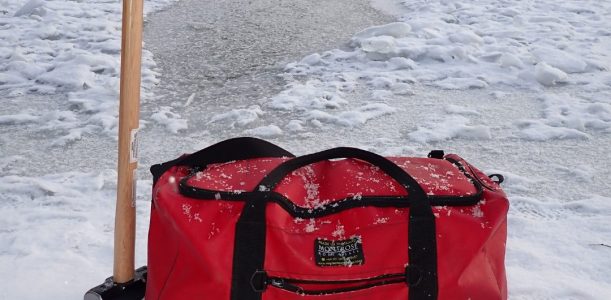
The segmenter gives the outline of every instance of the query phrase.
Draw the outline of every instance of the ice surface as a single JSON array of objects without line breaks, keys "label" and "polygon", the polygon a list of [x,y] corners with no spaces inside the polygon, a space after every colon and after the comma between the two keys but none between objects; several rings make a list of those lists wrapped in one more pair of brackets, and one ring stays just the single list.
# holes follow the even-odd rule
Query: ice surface
[{"label": "ice surface", "polygon": [[455,105],[451,104],[453,105],[448,105],[445,107],[445,111],[450,114],[470,115],[474,115],[477,116],[481,114],[476,111],[477,110],[470,109],[466,107]]}]

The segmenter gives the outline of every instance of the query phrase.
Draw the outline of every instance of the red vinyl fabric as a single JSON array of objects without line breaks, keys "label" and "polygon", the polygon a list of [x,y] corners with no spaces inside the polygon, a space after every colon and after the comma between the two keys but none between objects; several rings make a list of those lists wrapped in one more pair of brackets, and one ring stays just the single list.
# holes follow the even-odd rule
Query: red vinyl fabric
[{"label": "red vinyl fabric", "polygon": [[[321,160],[290,171],[270,190],[260,184],[276,167],[296,159],[291,157],[259,157],[221,162],[197,166],[172,165],[157,174],[153,190],[148,249],[148,271],[146,299],[291,300],[313,299],[324,300],[355,299],[381,300],[402,299],[484,300],[507,299],[507,288],[504,263],[507,222],[508,200],[497,183],[455,154],[437,158],[393,157],[386,158],[411,176],[425,193],[424,200],[432,206],[434,246],[430,251],[417,249],[426,255],[433,251],[435,273],[422,276],[423,269],[412,265],[410,252],[419,245],[410,245],[408,235],[418,233],[421,228],[411,228],[410,211],[413,205],[401,200],[410,194],[403,186],[377,166],[356,158]],[[272,195],[280,200],[266,202],[263,209],[265,223],[262,228],[263,236],[250,238],[258,245],[252,252],[263,248],[261,264],[254,273],[235,275],[241,272],[236,246],[237,240],[237,225],[252,195]],[[409,292],[427,284],[428,289],[421,294]],[[242,295],[238,289],[253,289]],[[241,249],[251,249],[249,243]]]}]

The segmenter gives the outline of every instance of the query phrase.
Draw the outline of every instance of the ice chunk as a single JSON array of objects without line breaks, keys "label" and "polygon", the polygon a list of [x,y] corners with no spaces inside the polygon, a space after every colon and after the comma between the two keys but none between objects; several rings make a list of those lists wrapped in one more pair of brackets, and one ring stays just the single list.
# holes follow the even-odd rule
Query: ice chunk
[{"label": "ice chunk", "polygon": [[377,89],[387,89],[391,87],[395,81],[393,79],[386,77],[380,76],[372,79],[369,83],[372,86]]},{"label": "ice chunk", "polygon": [[484,41],[480,36],[473,32],[468,30],[464,30],[451,34],[449,37],[450,41],[455,42],[453,43],[470,44],[482,44],[485,42]]},{"label": "ice chunk", "polygon": [[322,62],[320,54],[316,53],[309,55],[304,58],[299,62],[302,64],[313,65],[317,65],[321,63]]},{"label": "ice chunk", "polygon": [[37,81],[43,83],[47,83],[62,87],[73,89],[81,89],[85,86],[93,86],[95,79],[95,74],[91,71],[90,66],[82,64],[73,64],[68,63],[59,65],[54,69],[37,77]]},{"label": "ice chunk", "polygon": [[291,120],[284,128],[290,132],[300,132],[305,130],[303,126],[303,121],[297,120]]},{"label": "ice chunk", "polygon": [[23,61],[13,61],[8,64],[8,69],[19,73],[23,76],[28,79],[33,79],[42,74],[46,71],[43,67],[36,65],[35,63]]},{"label": "ice chunk", "polygon": [[477,88],[484,88],[489,85],[484,81],[476,78],[458,78],[450,77],[448,78],[434,82],[433,85],[444,89],[453,90],[463,90]]},{"label": "ice chunk", "polygon": [[536,80],[541,84],[545,86],[552,86],[560,82],[566,81],[568,77],[566,73],[561,70],[551,66],[544,62],[539,62],[535,67],[535,71],[534,75]]},{"label": "ice chunk", "polygon": [[413,95],[415,94],[410,84],[400,82],[391,85],[391,90],[393,94],[398,95]]},{"label": "ice chunk", "polygon": [[31,0],[27,2],[13,15],[16,17],[24,16],[25,15],[29,15],[36,12],[36,11],[44,5],[44,1],[42,0]]},{"label": "ice chunk", "polygon": [[283,134],[283,132],[278,126],[274,125],[269,125],[267,126],[263,126],[251,129],[246,130],[245,129],[244,134],[257,136],[267,138],[275,137],[279,136]]},{"label": "ice chunk", "polygon": [[212,117],[208,123],[223,122],[230,123],[232,128],[236,126],[242,127],[254,122],[259,119],[260,116],[264,114],[263,110],[257,105],[253,105],[247,108],[232,109],[231,111],[225,113],[217,114]]},{"label": "ice chunk", "polygon": [[370,120],[376,118],[396,112],[396,109],[384,103],[370,103],[353,110],[345,111],[335,115],[319,110],[314,110],[308,113],[308,119],[310,120],[317,121],[316,120],[327,123],[332,123],[344,126],[350,127],[364,124]]},{"label": "ice chunk", "polygon": [[578,130],[570,128],[560,127],[555,127],[542,123],[544,122],[533,120],[528,121],[524,121],[516,123],[520,127],[520,131],[518,135],[523,138],[528,140],[539,141],[543,141],[561,139],[589,139],[588,135]]},{"label": "ice chunk", "polygon": [[533,53],[539,60],[545,62],[551,66],[561,70],[567,73],[580,73],[585,71],[588,65],[585,61],[577,56],[561,50],[545,47],[547,48],[539,48],[534,50]]},{"label": "ice chunk", "polygon": [[417,65],[413,60],[407,58],[401,57],[393,57],[388,60],[388,64],[391,69],[396,70],[410,69],[414,69],[418,66]]},{"label": "ice chunk", "polygon": [[39,116],[35,116],[27,113],[19,113],[21,114],[7,115],[0,115],[0,125],[19,125],[23,124],[36,123],[40,118]]},{"label": "ice chunk", "polygon": [[384,103],[372,103],[363,106],[355,110],[341,113],[338,117],[339,118],[338,123],[342,125],[352,126],[360,124],[364,124],[369,120],[396,112],[396,109]]},{"label": "ice chunk", "polygon": [[10,72],[0,72],[0,85],[5,84],[16,84],[23,83],[27,81],[28,80],[22,76],[24,75],[18,74],[19,73],[12,71],[8,71]]},{"label": "ice chunk", "polygon": [[182,130],[186,130],[188,128],[187,124],[187,120],[181,119],[181,116],[179,114],[172,112],[172,107],[166,106],[160,106],[159,111],[151,115],[151,119],[161,125],[165,126],[167,130],[173,133],[177,133]]},{"label": "ice chunk", "polygon": [[280,110],[298,110],[300,111],[312,109],[333,109],[337,108],[349,102],[342,98],[342,93],[338,87],[325,85],[326,83],[319,80],[310,80],[305,83],[296,82],[290,85],[288,89],[271,98],[271,100],[268,104],[269,108]]},{"label": "ice chunk", "polygon": [[455,138],[476,139],[491,139],[491,134],[488,126],[480,125],[466,125],[471,121],[463,116],[448,116],[441,121],[437,120],[433,120],[430,124],[420,127],[416,130],[408,134],[408,138],[414,141],[422,143],[437,142]]},{"label": "ice chunk", "polygon": [[524,67],[524,64],[521,59],[514,55],[510,53],[503,53],[500,58],[500,65],[503,67],[514,67],[520,69]]},{"label": "ice chunk", "polygon": [[407,36],[411,31],[411,27],[409,24],[402,22],[394,22],[386,25],[376,26],[370,27],[354,35],[354,40],[360,40],[380,36],[388,36],[396,38],[402,38]]},{"label": "ice chunk", "polygon": [[361,41],[361,46],[363,51],[377,53],[385,54],[392,53],[396,51],[396,42],[394,37],[388,36],[378,36],[374,37],[368,38]]}]

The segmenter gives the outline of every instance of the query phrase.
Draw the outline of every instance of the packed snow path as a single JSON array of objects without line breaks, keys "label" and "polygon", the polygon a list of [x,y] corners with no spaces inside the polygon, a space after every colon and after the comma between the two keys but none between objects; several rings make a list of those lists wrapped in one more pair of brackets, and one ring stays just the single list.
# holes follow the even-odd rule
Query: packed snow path
[{"label": "packed snow path", "polygon": [[[366,1],[232,1],[182,1],[157,14],[150,15],[145,30],[145,51],[142,150],[139,191],[138,260],[144,264],[150,182],[146,167],[230,137],[250,134],[271,140],[298,154],[341,145],[361,147],[388,155],[425,155],[431,148],[457,153],[488,172],[503,173],[511,203],[507,263],[511,299],[607,299],[611,292],[611,207],[610,158],[611,137],[611,4],[600,1],[377,1],[372,4],[394,15],[385,17],[371,9]],[[7,218],[0,219],[0,269],[1,279],[0,299],[38,299],[41,292],[54,298],[77,299],[84,290],[110,274],[115,154],[115,105],[118,3],[98,3],[84,14],[81,6],[57,1],[18,3],[0,0],[0,94],[3,100],[0,113],[0,213]],[[72,26],[48,29],[48,23],[86,22],[102,12],[109,23],[81,27],[81,39],[71,35]],[[48,73],[71,69],[75,76],[56,83]],[[42,291],[33,291],[28,283],[35,279]]]}]

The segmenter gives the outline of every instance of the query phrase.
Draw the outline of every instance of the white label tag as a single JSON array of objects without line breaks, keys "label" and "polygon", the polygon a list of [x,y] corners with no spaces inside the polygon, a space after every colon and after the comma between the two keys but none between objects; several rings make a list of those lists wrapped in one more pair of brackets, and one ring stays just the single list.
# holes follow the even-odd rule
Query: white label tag
[{"label": "white label tag", "polygon": [[137,128],[131,130],[130,149],[130,163],[138,162],[139,148],[139,133],[138,135],[139,129]]}]

